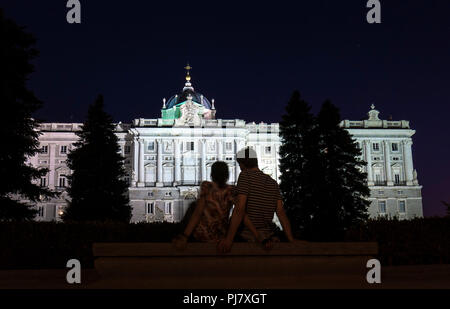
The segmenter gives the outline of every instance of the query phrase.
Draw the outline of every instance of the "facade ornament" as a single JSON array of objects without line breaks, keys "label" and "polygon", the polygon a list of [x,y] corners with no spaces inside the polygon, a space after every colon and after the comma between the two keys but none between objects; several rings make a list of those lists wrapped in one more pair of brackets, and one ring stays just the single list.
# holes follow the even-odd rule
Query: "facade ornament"
[{"label": "facade ornament", "polygon": [[371,105],[371,109],[368,113],[369,119],[367,120],[378,121],[380,120],[379,115],[380,112],[379,111],[375,109],[375,105],[373,104]]},{"label": "facade ornament", "polygon": [[180,107],[181,117],[177,119],[176,118],[175,125],[179,126],[192,125],[197,126],[201,125],[201,119],[199,114],[200,110],[200,109],[197,105],[196,106],[192,100],[193,96],[189,93],[186,103],[184,104]]}]

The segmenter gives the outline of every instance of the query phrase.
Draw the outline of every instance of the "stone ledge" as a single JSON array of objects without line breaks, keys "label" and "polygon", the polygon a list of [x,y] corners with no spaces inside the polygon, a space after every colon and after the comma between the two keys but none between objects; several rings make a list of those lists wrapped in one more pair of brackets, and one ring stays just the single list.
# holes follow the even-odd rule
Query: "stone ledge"
[{"label": "stone ledge", "polygon": [[223,255],[217,253],[215,244],[199,243],[189,243],[186,249],[182,251],[176,250],[171,243],[96,243],[93,245],[95,260],[95,267],[102,279],[124,288],[135,286],[135,282],[139,282],[139,287],[152,288],[180,288],[184,289],[211,288],[215,289],[232,288],[297,288],[304,287],[306,282],[315,282],[319,284],[342,282],[357,287],[366,285],[367,261],[378,254],[378,243],[315,243],[299,244],[279,243],[270,251],[263,250],[258,244],[240,243],[235,243],[230,253]]},{"label": "stone ledge", "polygon": [[369,256],[378,254],[378,244],[374,242],[346,242],[324,243],[312,243],[300,244],[280,243],[276,244],[272,250],[268,251],[262,249],[259,245],[250,243],[234,243],[231,252],[224,255],[218,255],[215,244],[203,243],[188,243],[187,248],[182,251],[176,250],[171,243],[93,243],[93,252],[95,257],[172,257],[219,256]]}]

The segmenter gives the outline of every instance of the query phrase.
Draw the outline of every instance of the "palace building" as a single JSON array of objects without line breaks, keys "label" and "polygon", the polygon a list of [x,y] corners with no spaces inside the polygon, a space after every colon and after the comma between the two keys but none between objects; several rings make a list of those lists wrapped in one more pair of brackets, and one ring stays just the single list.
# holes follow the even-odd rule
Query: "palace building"
[{"label": "palace building", "polygon": [[[189,205],[197,196],[199,185],[203,180],[210,180],[210,170],[212,163],[218,160],[224,161],[228,164],[230,172],[229,183],[236,183],[240,170],[235,158],[237,151],[247,146],[256,150],[260,169],[279,181],[278,155],[280,142],[278,123],[248,123],[240,119],[216,119],[215,100],[210,100],[194,90],[189,72],[191,67],[187,66],[187,73],[185,86],[179,94],[172,96],[169,100],[163,99],[160,119],[135,119],[130,123],[117,123],[116,130],[128,175],[130,203],[132,207],[132,222],[180,221]],[[413,165],[412,154],[412,137],[415,131],[410,129],[408,121],[394,121],[380,120],[378,111],[372,106],[368,119],[361,121],[344,120],[341,125],[348,130],[361,147],[363,158],[367,163],[368,184],[371,190],[369,213],[371,217],[386,216],[404,219],[423,216],[421,190]],[[82,123],[43,123],[40,127],[41,152],[28,160],[32,165],[50,170],[48,174],[40,180],[40,185],[62,193],[58,199],[43,200],[35,205],[39,211],[37,220],[58,221],[66,206],[67,195],[65,189],[68,185],[67,176],[71,173],[66,164],[67,155],[77,140],[76,131],[80,130]]]}]

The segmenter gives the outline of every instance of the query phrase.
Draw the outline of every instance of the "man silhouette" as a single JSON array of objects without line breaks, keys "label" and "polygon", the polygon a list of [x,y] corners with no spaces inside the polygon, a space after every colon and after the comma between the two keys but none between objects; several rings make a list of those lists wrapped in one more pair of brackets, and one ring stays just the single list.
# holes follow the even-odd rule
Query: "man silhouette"
[{"label": "man silhouette", "polygon": [[[218,243],[218,251],[222,253],[228,252],[231,248],[235,236],[242,220],[245,220],[245,226],[240,234],[242,238],[248,241],[253,241],[268,242],[277,230],[276,226],[273,222],[274,213],[276,212],[288,241],[292,242],[296,241],[293,237],[289,221],[284,210],[281,196],[277,182],[258,168],[258,162],[256,152],[252,149],[248,147],[239,151],[235,157],[241,169],[237,185],[237,197],[226,237]],[[254,237],[254,228],[257,231],[258,237]]]}]

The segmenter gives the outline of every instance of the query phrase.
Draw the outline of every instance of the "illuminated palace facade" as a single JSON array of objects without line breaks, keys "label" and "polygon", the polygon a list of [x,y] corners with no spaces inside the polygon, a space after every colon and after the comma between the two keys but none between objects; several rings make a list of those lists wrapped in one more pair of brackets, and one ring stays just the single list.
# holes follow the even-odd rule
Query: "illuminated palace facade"
[{"label": "illuminated palace facade", "polygon": [[[256,150],[260,169],[279,181],[280,171],[278,166],[280,141],[278,123],[248,123],[239,119],[216,119],[215,102],[194,91],[188,71],[185,85],[181,93],[163,101],[160,119],[136,119],[131,123],[118,123],[115,130],[119,140],[129,183],[129,196],[132,209],[132,222],[180,221],[189,205],[196,197],[201,180],[210,180],[211,165],[218,160],[224,161],[228,164],[230,173],[229,183],[236,183],[240,170],[235,158],[237,151],[247,146]],[[369,213],[371,217],[386,216],[404,219],[423,216],[421,190],[413,165],[412,154],[412,137],[415,131],[410,129],[408,121],[394,121],[380,120],[378,116],[379,112],[372,106],[368,119],[361,121],[344,120],[341,125],[347,129],[357,142],[362,150],[362,157],[367,163],[368,184],[371,190]],[[28,160],[33,166],[49,169],[49,173],[38,181],[40,185],[62,193],[58,199],[43,200],[36,204],[38,211],[37,220],[49,221],[54,220],[59,221],[67,202],[68,197],[65,190],[68,185],[67,176],[71,173],[66,164],[67,155],[77,140],[76,131],[80,130],[82,123],[42,123],[40,129],[41,152]]]}]

